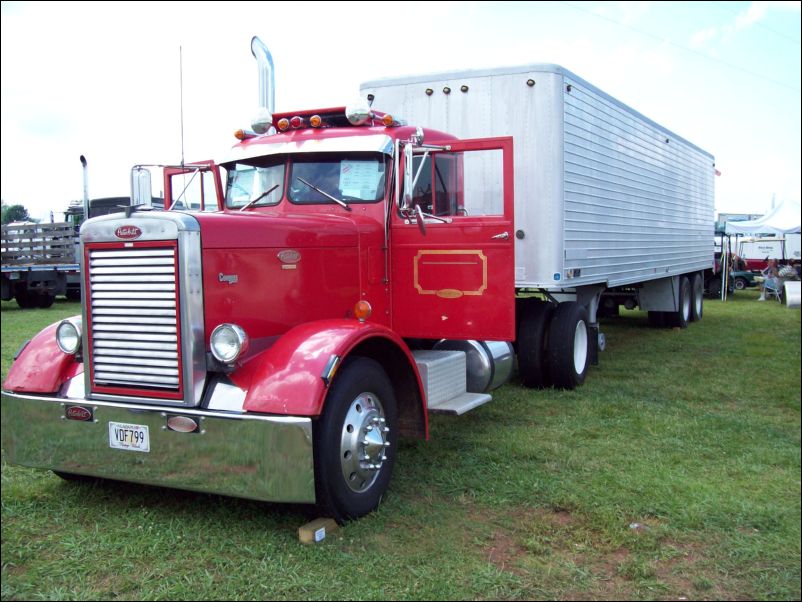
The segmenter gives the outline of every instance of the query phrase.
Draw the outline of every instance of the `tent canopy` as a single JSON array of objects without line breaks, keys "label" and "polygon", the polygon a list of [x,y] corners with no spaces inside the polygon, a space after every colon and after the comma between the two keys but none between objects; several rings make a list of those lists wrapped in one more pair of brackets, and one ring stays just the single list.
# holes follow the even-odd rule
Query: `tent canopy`
[{"label": "tent canopy", "polygon": [[764,216],[756,220],[737,222],[726,222],[725,233],[731,235],[737,234],[742,235],[766,235],[771,234],[779,236],[791,233],[799,233],[802,220],[800,213],[800,203],[795,201],[784,201]]}]

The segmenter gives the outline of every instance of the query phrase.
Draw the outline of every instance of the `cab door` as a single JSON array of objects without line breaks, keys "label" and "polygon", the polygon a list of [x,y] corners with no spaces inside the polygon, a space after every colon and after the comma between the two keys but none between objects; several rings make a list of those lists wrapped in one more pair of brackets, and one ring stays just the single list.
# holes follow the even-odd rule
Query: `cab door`
[{"label": "cab door", "polygon": [[434,339],[444,338],[512,341],[515,335],[513,141],[511,137],[449,141],[444,150],[414,149],[413,173],[417,175],[407,207],[397,201],[391,216],[390,237],[393,328],[403,337]]},{"label": "cab door", "polygon": [[220,175],[218,166],[212,160],[193,162],[179,167],[164,167],[165,198],[164,203],[164,208],[186,211],[216,211],[223,208],[223,193]]}]

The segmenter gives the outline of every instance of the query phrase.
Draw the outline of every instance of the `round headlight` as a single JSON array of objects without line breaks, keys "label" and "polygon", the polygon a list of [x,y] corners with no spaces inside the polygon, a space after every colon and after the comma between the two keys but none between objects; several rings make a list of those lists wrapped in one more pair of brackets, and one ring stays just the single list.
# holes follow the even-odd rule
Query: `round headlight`
[{"label": "round headlight", "polygon": [[79,327],[80,325],[68,320],[64,320],[58,325],[56,333],[56,339],[58,347],[66,354],[74,354],[78,352],[81,344],[81,333]]},{"label": "round headlight", "polygon": [[219,361],[223,363],[229,364],[235,361],[246,352],[248,345],[248,337],[244,330],[240,327],[234,324],[222,324],[217,327],[213,331],[210,339],[211,351],[214,357]]}]

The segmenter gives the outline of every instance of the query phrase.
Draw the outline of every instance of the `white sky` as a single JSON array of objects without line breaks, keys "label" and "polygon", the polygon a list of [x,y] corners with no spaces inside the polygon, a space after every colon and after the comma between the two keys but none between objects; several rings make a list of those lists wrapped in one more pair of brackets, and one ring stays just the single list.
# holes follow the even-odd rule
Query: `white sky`
[{"label": "white sky", "polygon": [[179,80],[179,45],[183,48],[184,143],[186,161],[222,157],[234,142],[233,130],[248,126],[258,103],[257,72],[249,39],[257,34],[270,49],[276,68],[276,107],[278,111],[344,105],[354,98],[362,81],[421,73],[544,62],[558,63],[715,156],[722,177],[716,178],[716,210],[760,214],[771,208],[772,198],[800,200],[800,2],[380,2],[275,2],[229,3],[2,2],[2,125],[1,198],[8,204],[24,204],[34,218],[65,210],[70,200],[82,198],[81,153],[89,159],[89,197],[128,196],[130,167],[136,163],[175,163],[181,159]]}]

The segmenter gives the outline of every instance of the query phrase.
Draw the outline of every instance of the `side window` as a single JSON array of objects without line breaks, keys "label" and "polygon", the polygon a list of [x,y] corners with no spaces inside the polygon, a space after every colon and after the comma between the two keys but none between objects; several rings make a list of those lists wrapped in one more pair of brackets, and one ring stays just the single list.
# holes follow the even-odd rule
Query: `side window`
[{"label": "side window", "polygon": [[413,165],[415,175],[420,170],[414,188],[412,196],[413,205],[419,205],[424,213],[440,216],[481,216],[504,215],[503,166],[503,151],[497,149],[453,153],[434,153],[424,156],[415,156]]},{"label": "side window", "polygon": [[217,196],[213,172],[196,170],[184,173],[171,174],[170,179],[173,205],[173,209],[192,211],[214,211],[218,210],[217,201]]},{"label": "side window", "polygon": [[472,216],[504,215],[503,151],[499,149],[459,152],[454,157],[458,164],[457,188],[456,192],[461,214]]}]

